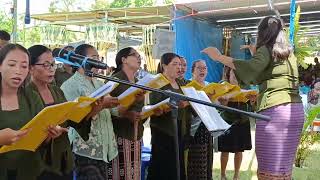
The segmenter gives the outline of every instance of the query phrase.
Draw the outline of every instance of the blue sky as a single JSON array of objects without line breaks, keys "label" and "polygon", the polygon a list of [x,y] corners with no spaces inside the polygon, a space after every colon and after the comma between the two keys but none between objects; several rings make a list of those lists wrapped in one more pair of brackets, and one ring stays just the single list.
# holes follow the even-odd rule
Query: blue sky
[{"label": "blue sky", "polygon": [[[44,13],[48,12],[48,8],[50,4],[51,0],[30,0],[30,10],[31,14],[35,14]],[[1,10],[3,10],[7,12],[12,5],[13,1],[14,0],[1,0],[0,5]],[[25,10],[26,0],[18,0],[18,13],[20,14],[24,14],[25,12]]]},{"label": "blue sky", "polygon": [[[52,0],[30,0],[30,13],[33,14],[37,14],[48,13],[48,8],[49,6],[51,1],[54,1]],[[10,7],[12,6],[13,0],[0,0],[0,9],[5,11],[8,12],[9,12]],[[18,4],[18,13],[20,14],[24,14],[25,12],[26,0],[17,0]],[[78,1],[83,1],[83,3],[78,3],[90,7],[91,5],[92,0],[80,0]],[[84,9],[87,7],[83,7]]]}]

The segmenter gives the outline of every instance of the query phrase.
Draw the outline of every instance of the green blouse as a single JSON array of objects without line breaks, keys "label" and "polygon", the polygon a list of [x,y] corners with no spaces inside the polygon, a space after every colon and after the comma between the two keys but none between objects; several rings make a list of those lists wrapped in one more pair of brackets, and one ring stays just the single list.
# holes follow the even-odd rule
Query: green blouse
[{"label": "green blouse", "polygon": [[[17,180],[35,180],[45,168],[45,165],[41,158],[42,146],[41,146],[34,152],[22,150],[18,150],[0,154],[0,180],[7,180],[11,173],[15,175]],[[28,88],[21,88],[18,92],[19,109],[10,111],[0,110],[0,129],[9,128],[16,130],[20,129],[26,124],[39,112],[44,108],[44,106],[38,94],[31,89],[27,87]]]},{"label": "green blouse", "polygon": [[[114,130],[116,135],[130,140],[134,140],[134,126],[130,119],[113,116],[112,117],[113,124]],[[121,84],[115,88],[110,94],[110,95],[114,97],[118,97],[120,95],[130,87],[130,86]],[[142,109],[144,105],[144,104],[143,100],[142,102],[132,104],[129,108],[128,110],[131,111],[141,112]],[[146,119],[139,121],[138,128],[137,140],[141,139],[143,135],[144,127],[143,125],[146,120]],[[119,72],[113,75],[112,76],[119,79],[129,81],[128,77],[127,76],[123,71],[119,71]],[[137,82],[137,79],[134,80]]]},{"label": "green blouse", "polygon": [[288,60],[277,61],[273,61],[270,53],[267,47],[263,46],[258,49],[256,53],[251,60],[234,60],[234,64],[236,68],[235,72],[237,79],[244,83],[248,85],[252,83],[259,85],[259,95],[257,101],[257,106],[258,112],[281,104],[288,103],[300,103],[301,101],[298,90],[299,85],[298,74],[298,67],[296,58],[292,54]]},{"label": "green blouse", "polygon": [[[115,137],[111,116],[109,109],[104,109],[98,113],[96,117],[91,123],[90,131],[89,136],[87,140],[82,138],[78,132],[72,129],[71,132],[69,129],[69,136],[72,140],[73,144],[73,152],[78,155],[97,160],[102,160],[108,163],[118,155],[117,143]],[[62,84],[61,88],[65,95],[68,101],[72,101],[81,96],[88,96],[92,93],[99,88],[105,84],[103,82],[94,78],[91,80],[88,79],[83,75],[77,72],[75,74]]]},{"label": "green blouse", "polygon": [[[43,157],[47,164],[47,171],[55,173],[60,175],[72,173],[71,172],[73,169],[74,162],[70,143],[67,132],[59,137],[53,140],[50,144],[50,148]],[[79,124],[72,121],[67,121],[61,125],[64,127],[68,127],[70,126],[76,129],[79,134],[82,135],[82,138],[87,140],[90,132],[91,121],[81,121]],[[49,84],[48,87],[53,97],[54,101],[52,105],[62,103],[67,101],[62,90],[58,87],[54,85]],[[31,88],[41,96],[35,84],[31,82],[28,86]],[[42,99],[43,104],[45,104],[44,100]]]},{"label": "green blouse", "polygon": [[[191,108],[187,107],[182,109],[178,107],[178,115],[176,120],[172,111],[165,113],[160,116],[151,116],[150,123],[150,127],[155,128],[161,131],[170,136],[175,136],[176,132],[176,130],[174,127],[174,123],[173,121],[177,120],[179,123],[181,131],[181,137],[189,136],[190,134],[191,113]],[[163,94],[153,92],[153,93],[150,94],[150,104],[155,104],[164,100],[168,98],[169,97]],[[178,89],[174,89],[170,84],[167,85],[161,88],[161,90],[167,90],[178,93],[182,94],[182,90],[180,88]],[[178,82],[179,85],[182,85],[182,83]]]}]

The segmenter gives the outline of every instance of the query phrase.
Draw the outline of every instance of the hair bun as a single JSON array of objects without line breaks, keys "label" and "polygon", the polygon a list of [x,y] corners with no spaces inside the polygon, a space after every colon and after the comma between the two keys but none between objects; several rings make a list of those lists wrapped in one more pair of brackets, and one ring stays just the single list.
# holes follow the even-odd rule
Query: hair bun
[{"label": "hair bun", "polygon": [[268,24],[269,25],[270,25],[274,23],[278,24],[278,20],[276,18],[272,17],[270,19],[269,17]]}]

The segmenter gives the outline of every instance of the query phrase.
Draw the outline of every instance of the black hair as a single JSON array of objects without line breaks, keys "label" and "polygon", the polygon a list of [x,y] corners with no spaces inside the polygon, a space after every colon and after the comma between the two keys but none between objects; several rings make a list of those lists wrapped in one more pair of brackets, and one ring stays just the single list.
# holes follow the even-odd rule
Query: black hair
[{"label": "black hair", "polygon": [[[11,44],[11,43],[7,45],[1,49],[0,50],[0,64],[1,66],[8,53],[14,50],[18,50],[16,49],[20,50],[28,55],[29,59],[30,57],[30,55],[27,49],[24,47],[18,44]],[[30,64],[30,58],[29,60],[29,66]]]},{"label": "black hair", "polygon": [[173,59],[177,57],[180,58],[180,56],[174,53],[166,53],[162,55],[160,61],[159,65],[158,63],[157,73],[163,73],[163,65],[168,65]]},{"label": "black hair", "polygon": [[[1,66],[3,62],[6,57],[11,51],[15,50],[19,50],[27,54],[28,55],[29,65],[30,67],[30,56],[28,50],[24,47],[18,44],[9,44],[5,46],[1,49],[0,50],[0,64]],[[1,72],[0,73],[0,93],[1,95],[2,88],[1,83],[2,79]],[[22,85],[23,88],[25,85],[25,79]]]},{"label": "black hair", "polygon": [[51,50],[47,47],[42,45],[35,45],[28,48],[28,50],[30,54],[30,63],[31,65],[35,65],[39,60],[39,55],[40,57],[43,53],[50,52],[51,54]]},{"label": "black hair", "polygon": [[11,38],[9,33],[3,30],[0,30],[0,38],[1,40],[10,41]]},{"label": "black hair", "polygon": [[[95,49],[95,47],[89,44],[82,44],[78,46],[77,46],[74,51],[75,54],[78,54],[83,56],[87,56],[87,50],[90,49]],[[80,67],[74,66],[72,66],[72,72],[75,73],[79,68]]]},{"label": "black hair", "polygon": [[286,34],[283,29],[283,24],[282,20],[279,19],[271,16],[268,16],[261,20],[261,21],[258,26],[258,28],[257,49],[258,49],[263,46],[266,46],[272,56],[272,59],[276,61],[281,60],[287,60],[293,50],[292,46],[290,44],[287,39]]},{"label": "black hair", "polygon": [[63,49],[68,50],[74,51],[75,47],[74,49],[74,46],[68,45],[64,47],[63,48]]},{"label": "black hair", "polygon": [[200,59],[199,60],[193,61],[191,69],[192,73],[194,72],[196,65],[198,62],[205,61]]},{"label": "black hair", "polygon": [[93,48],[91,49],[95,49],[94,46],[93,46],[89,44],[82,44],[78,46],[75,48],[75,54],[78,54],[83,56],[87,56],[87,50]]},{"label": "black hair", "polygon": [[54,48],[52,51],[53,58],[54,57],[59,57],[59,54],[61,50],[60,48]]},{"label": "black hair", "polygon": [[130,54],[134,48],[130,47],[128,47],[121,49],[117,54],[115,59],[116,65],[116,67],[113,74],[114,74],[122,70],[122,67],[123,63],[122,58],[127,58]]}]

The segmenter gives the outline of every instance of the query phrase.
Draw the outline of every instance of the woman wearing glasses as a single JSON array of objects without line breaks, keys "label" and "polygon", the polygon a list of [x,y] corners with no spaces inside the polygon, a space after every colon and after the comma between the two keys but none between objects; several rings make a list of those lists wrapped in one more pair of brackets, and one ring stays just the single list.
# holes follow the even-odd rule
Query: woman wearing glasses
[{"label": "woman wearing glasses", "polygon": [[[205,125],[201,122],[192,139],[190,144],[188,156],[188,179],[209,180],[213,179],[212,178],[213,154],[213,139],[210,132],[207,129]],[[200,84],[204,87],[208,84],[205,80],[207,73],[207,68],[206,64],[204,60],[197,60],[193,62],[191,70],[192,72],[192,80],[194,80]]]},{"label": "woman wearing glasses", "polygon": [[[78,124],[68,121],[59,127],[61,136],[53,140],[49,141],[48,146],[48,152],[42,155],[47,165],[47,169],[40,175],[39,180],[43,179],[44,180],[56,179],[69,180],[73,179],[73,158],[69,141],[66,126],[72,126],[77,129],[79,133],[83,135],[83,139],[84,138],[88,139],[88,134],[90,130],[90,120],[84,120]],[[51,50],[44,46],[40,45],[34,45],[27,50],[30,52],[31,69],[30,70],[31,77],[31,81],[28,86],[40,95],[42,101],[45,106],[48,106],[60,103],[67,102],[64,94],[60,88],[52,84],[54,77],[55,71],[57,67],[53,58]]]},{"label": "woman wearing glasses", "polygon": [[[122,180],[140,180],[141,152],[141,139],[143,135],[143,129],[144,131],[143,123],[146,121],[141,119],[140,113],[144,105],[144,93],[141,93],[136,96],[135,102],[126,108],[119,106],[117,109],[119,113],[119,116],[113,116],[112,119],[115,133],[117,138],[118,150],[119,154],[112,162],[109,166],[109,172],[112,172],[107,179]],[[141,64],[141,58],[139,54],[135,49],[130,47],[122,49],[118,52],[115,59],[117,67],[115,71],[112,76],[119,79],[128,81],[134,83],[138,81],[135,75],[139,69]],[[111,94],[111,96],[116,97],[121,94],[131,86],[129,86],[120,84]],[[125,172],[123,173],[117,173],[119,172]]]},{"label": "woman wearing glasses", "polygon": [[[0,102],[0,131],[6,134],[6,141],[2,144],[11,144],[21,137],[22,137],[25,131],[13,131],[20,129],[32,119],[39,112],[43,109],[43,104],[38,94],[28,87],[25,86],[25,80],[29,72],[30,58],[27,50],[19,44],[8,44],[0,50],[0,89],[1,95]],[[34,152],[20,150],[4,153],[0,153],[0,180],[23,180],[27,179],[34,180],[38,177],[45,168],[41,155],[46,149],[45,147],[50,140],[59,136],[60,129],[55,127],[48,127],[48,137],[42,145]]]}]

